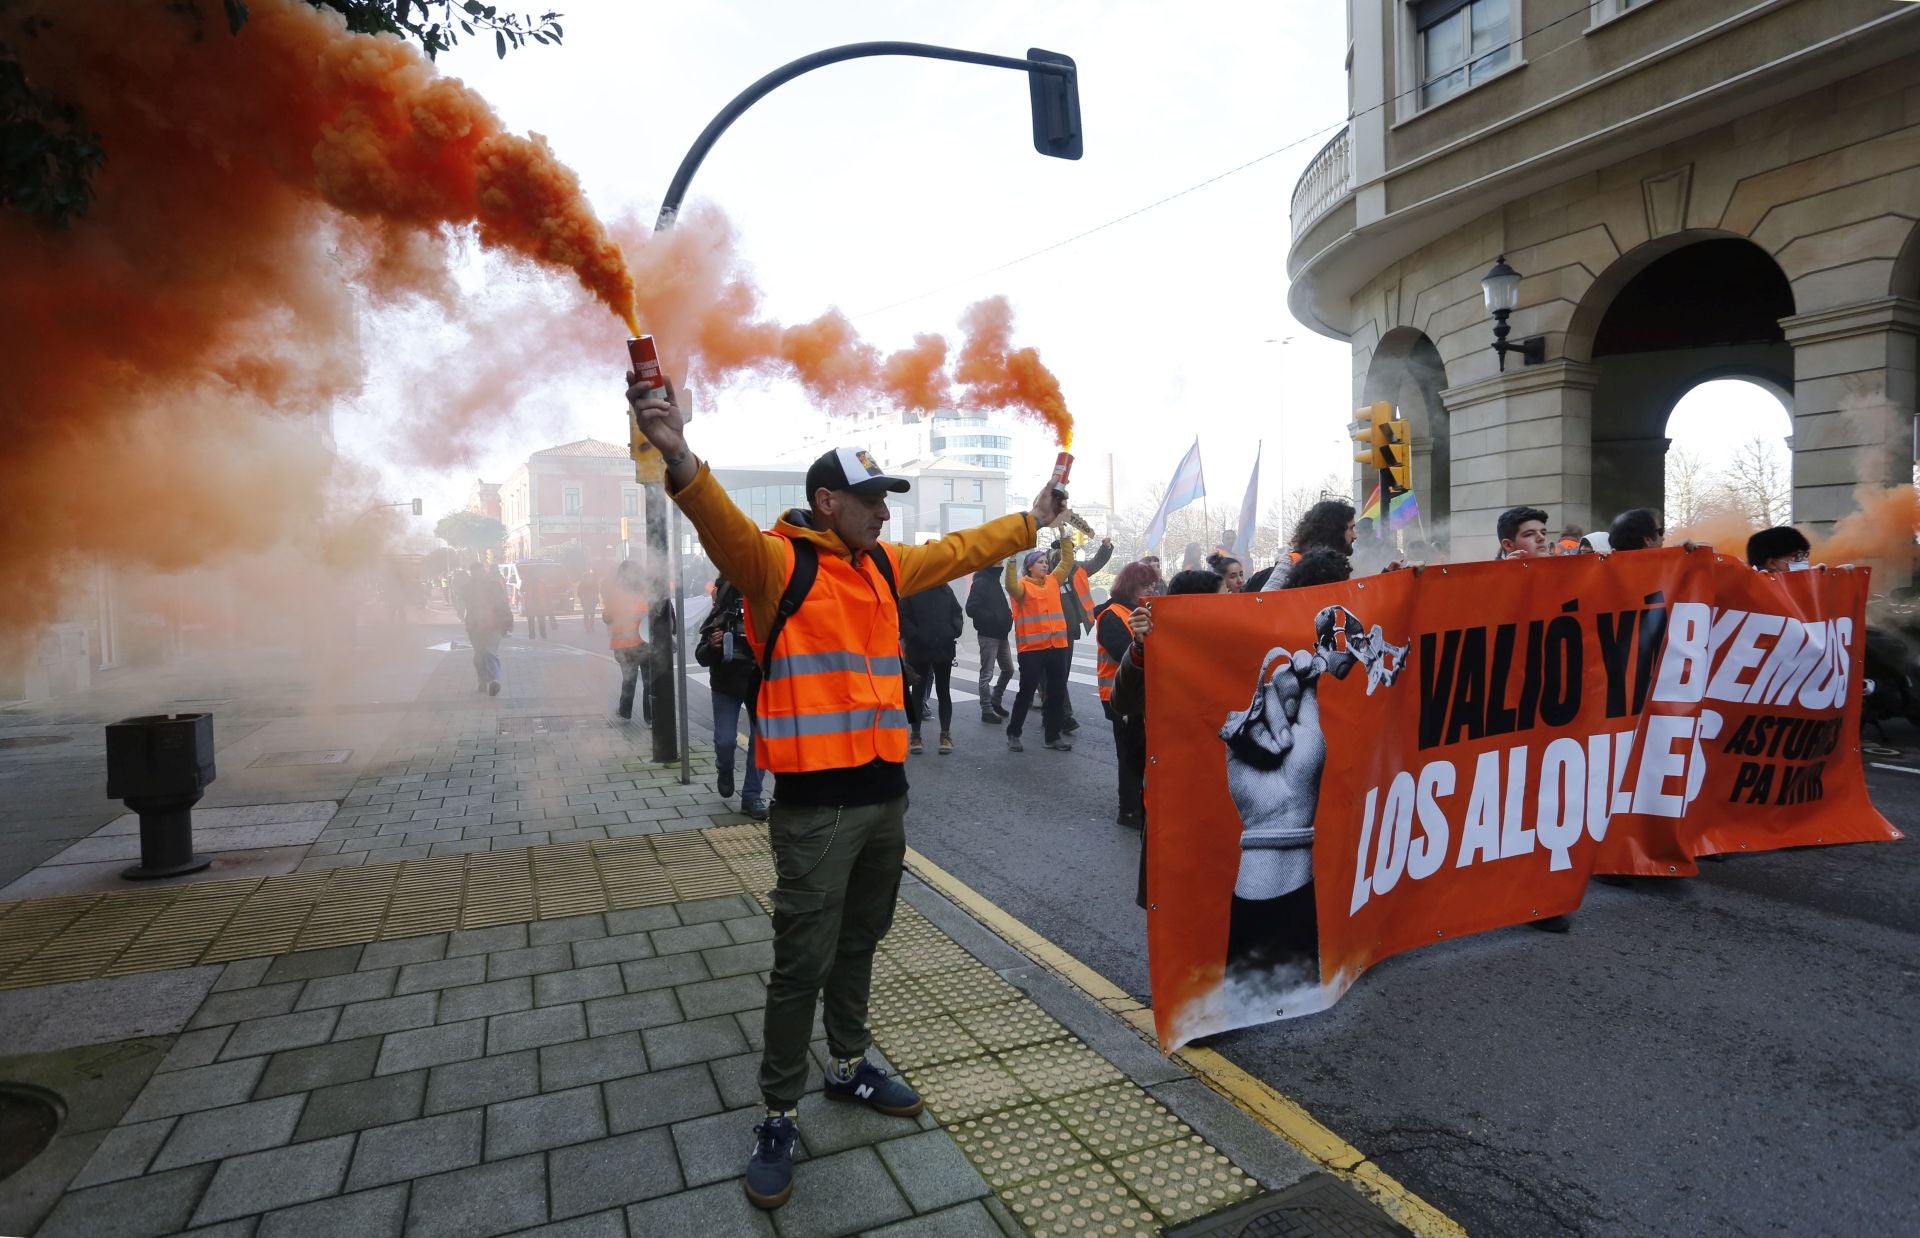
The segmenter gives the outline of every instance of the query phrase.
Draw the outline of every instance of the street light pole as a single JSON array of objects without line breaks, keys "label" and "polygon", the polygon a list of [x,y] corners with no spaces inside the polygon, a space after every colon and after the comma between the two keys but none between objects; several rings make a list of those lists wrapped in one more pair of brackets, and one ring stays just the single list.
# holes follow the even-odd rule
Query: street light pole
[{"label": "street light pole", "polygon": [[[696,172],[719,137],[751,106],[779,86],[817,68],[854,59],[881,56],[904,56],[952,61],[1026,71],[1028,75],[1034,145],[1039,154],[1076,160],[1083,154],[1076,66],[1069,56],[1034,48],[1022,59],[912,42],[873,41],[832,47],[798,59],[768,73],[734,98],[701,132],[681,162],[665,194],[656,224],[656,235],[671,228]],[[682,761],[682,783],[689,781],[687,762],[678,751],[678,730],[684,729],[685,702],[680,700],[680,726],[676,729],[676,699],[683,697],[686,671],[686,637],[673,606],[669,599],[681,570],[678,538],[672,548],[673,578],[667,574],[668,538],[663,481],[645,484],[646,541],[653,561],[648,572],[651,631],[656,651],[662,639],[673,640],[666,674],[661,674],[657,654],[651,679],[653,754],[655,762]]]}]

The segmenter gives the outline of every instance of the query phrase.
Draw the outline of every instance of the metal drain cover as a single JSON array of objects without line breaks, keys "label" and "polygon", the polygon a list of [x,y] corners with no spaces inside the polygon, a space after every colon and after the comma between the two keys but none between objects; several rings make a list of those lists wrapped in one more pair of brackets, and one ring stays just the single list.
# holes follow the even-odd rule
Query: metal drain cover
[{"label": "metal drain cover", "polygon": [[49,1145],[59,1128],[63,1117],[63,1105],[55,1094],[28,1085],[0,1082],[0,1182],[5,1180],[24,1167]]},{"label": "metal drain cover", "polygon": [[0,736],[0,749],[13,749],[50,746],[71,741],[71,737],[55,735]]},{"label": "metal drain cover", "polygon": [[250,763],[249,767],[312,766],[341,764],[346,762],[352,754],[352,749],[297,751],[269,753],[257,758]]},{"label": "metal drain cover", "polygon": [[1323,1173],[1316,1173],[1284,1190],[1266,1194],[1167,1231],[1168,1238],[1389,1238],[1413,1238],[1412,1234],[1338,1179]]}]

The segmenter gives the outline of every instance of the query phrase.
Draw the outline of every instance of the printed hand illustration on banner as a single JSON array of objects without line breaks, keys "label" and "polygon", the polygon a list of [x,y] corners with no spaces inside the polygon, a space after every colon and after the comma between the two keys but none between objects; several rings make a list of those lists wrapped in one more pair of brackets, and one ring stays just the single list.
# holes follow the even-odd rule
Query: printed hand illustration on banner
[{"label": "printed hand illustration on banner", "polygon": [[1312,848],[1320,782],[1327,758],[1327,740],[1321,725],[1318,684],[1326,673],[1343,680],[1356,665],[1366,668],[1369,696],[1378,687],[1391,687],[1404,665],[1409,645],[1391,645],[1377,624],[1370,630],[1346,607],[1323,608],[1316,616],[1314,649],[1271,648],[1263,659],[1248,708],[1230,714],[1219,734],[1226,747],[1227,784],[1242,824],[1240,864],[1234,888],[1226,972],[1229,984],[1318,984],[1318,933],[1312,883]]}]

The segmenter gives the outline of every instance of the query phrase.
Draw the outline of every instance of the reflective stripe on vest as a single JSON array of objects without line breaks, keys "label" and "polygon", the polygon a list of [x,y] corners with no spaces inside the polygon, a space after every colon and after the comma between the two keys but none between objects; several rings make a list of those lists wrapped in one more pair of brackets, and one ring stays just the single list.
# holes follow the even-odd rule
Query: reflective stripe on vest
[{"label": "reflective stripe on vest", "polygon": [[[1103,645],[1098,642],[1096,624],[1096,663],[1099,697],[1104,703],[1111,700],[1119,667],[1118,661],[1111,658]],[[1132,610],[1117,602],[1110,602],[1107,613],[1117,614],[1124,625],[1129,622]]]},{"label": "reflective stripe on vest", "polygon": [[[899,616],[893,593],[869,555],[861,555],[857,567],[847,559],[824,550],[818,557],[818,572],[806,598],[783,626],[756,700],[757,756],[761,767],[775,773],[808,772],[859,767],[875,761],[905,762],[908,736],[899,650]],[[764,535],[777,538],[785,558],[782,589],[792,577],[795,559],[791,536],[777,528]],[[756,658],[766,653],[754,633],[771,625],[754,620],[751,600],[747,627]],[[888,555],[898,580],[900,562],[890,546],[877,551]]]},{"label": "reflective stripe on vest", "polygon": [[1015,642],[1019,652],[1031,652],[1068,647],[1066,620],[1056,585],[1051,580],[1036,582],[1027,577],[1018,581],[1023,596],[1013,605]]}]

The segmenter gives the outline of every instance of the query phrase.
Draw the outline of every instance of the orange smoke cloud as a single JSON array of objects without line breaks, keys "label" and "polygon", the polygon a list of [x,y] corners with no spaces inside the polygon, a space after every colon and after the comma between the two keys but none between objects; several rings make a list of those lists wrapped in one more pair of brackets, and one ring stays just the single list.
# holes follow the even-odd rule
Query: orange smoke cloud
[{"label": "orange smoke cloud", "polygon": [[970,306],[962,321],[967,334],[956,368],[956,378],[971,388],[963,402],[966,407],[981,409],[1013,409],[1029,413],[1050,426],[1062,448],[1071,446],[1073,424],[1057,379],[1041,362],[1033,348],[1012,348],[1012,310],[1004,297],[994,297]]},{"label": "orange smoke cloud", "polygon": [[1825,537],[1811,537],[1813,562],[1835,565],[1874,559],[1894,569],[1911,564],[1915,557],[1915,536],[1920,530],[1920,501],[1913,486],[1883,487],[1864,485],[1855,490],[1856,511],[1841,519]]},{"label": "orange smoke cloud", "polygon": [[524,320],[460,304],[449,266],[452,246],[469,235],[496,253],[569,274],[600,305],[659,334],[670,368],[715,386],[735,377],[792,378],[829,411],[885,403],[925,410],[959,398],[971,407],[1023,409],[1057,426],[1067,425],[1058,385],[1030,349],[1013,349],[1004,304],[969,338],[953,375],[946,341],[931,335],[890,356],[866,342],[838,310],[792,326],[766,315],[725,221],[714,211],[684,212],[672,233],[652,238],[635,219],[604,227],[543,139],[508,134],[481,98],[400,39],[349,34],[336,13],[295,0],[251,0],[249,21],[233,35],[216,0],[116,5],[14,0],[0,17],[0,35],[39,94],[74,109],[105,151],[90,210],[61,232],[11,212],[0,213],[1,412],[11,436],[0,461],[0,535],[11,587],[0,594],[0,630],[22,630],[57,613],[63,573],[91,561],[170,572],[225,557],[309,546],[330,517],[329,481],[341,471],[327,430],[334,408],[359,394],[368,369],[360,344],[368,310],[421,312],[437,326],[472,330],[469,345],[416,385],[417,399],[393,412],[394,462],[463,463],[555,378],[617,374],[620,342],[574,290],[530,283]]}]

